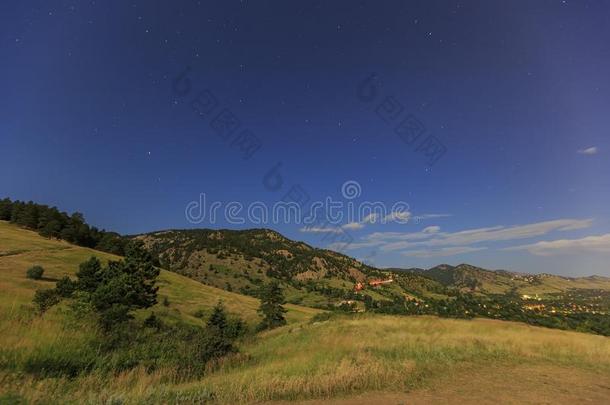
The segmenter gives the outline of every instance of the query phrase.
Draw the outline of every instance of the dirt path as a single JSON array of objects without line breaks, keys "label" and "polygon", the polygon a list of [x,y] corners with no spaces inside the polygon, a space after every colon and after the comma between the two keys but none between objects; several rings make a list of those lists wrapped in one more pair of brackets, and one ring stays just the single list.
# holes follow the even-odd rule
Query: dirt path
[{"label": "dirt path", "polygon": [[517,366],[508,368],[504,367],[480,369],[446,377],[435,382],[433,387],[405,393],[382,392],[365,394],[349,398],[326,400],[316,400],[296,402],[305,405],[333,404],[338,405],[369,405],[454,404],[577,404],[610,404],[610,376],[581,370],[555,366]]}]

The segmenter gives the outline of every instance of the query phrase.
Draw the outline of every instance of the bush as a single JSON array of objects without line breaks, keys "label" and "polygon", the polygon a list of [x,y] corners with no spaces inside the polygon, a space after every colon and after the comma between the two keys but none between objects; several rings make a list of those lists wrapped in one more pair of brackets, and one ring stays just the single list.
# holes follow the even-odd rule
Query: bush
[{"label": "bush", "polygon": [[225,336],[231,339],[237,339],[245,335],[248,331],[247,326],[243,320],[239,318],[229,318],[226,327],[225,332]]},{"label": "bush", "polygon": [[42,290],[37,290],[33,299],[33,303],[35,304],[39,313],[42,314],[54,305],[58,303],[60,299],[55,289],[44,289]]},{"label": "bush", "polygon": [[26,273],[27,278],[33,279],[35,280],[39,280],[43,277],[44,269],[40,266],[36,265],[28,269]]},{"label": "bush", "polygon": [[66,276],[56,282],[56,288],[57,292],[60,297],[67,298],[71,297],[76,289],[76,283]]}]

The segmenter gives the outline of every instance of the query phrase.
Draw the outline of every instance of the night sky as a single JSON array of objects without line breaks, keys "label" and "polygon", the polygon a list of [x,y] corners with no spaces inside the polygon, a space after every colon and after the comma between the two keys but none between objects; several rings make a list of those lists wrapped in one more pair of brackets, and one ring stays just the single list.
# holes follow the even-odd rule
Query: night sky
[{"label": "night sky", "polygon": [[[337,227],[353,239],[344,252],[378,266],[428,267],[441,263],[467,263],[495,269],[575,275],[610,275],[610,79],[610,3],[601,1],[218,1],[58,1],[0,2],[0,197],[33,201],[83,213],[90,224],[128,234],[171,228],[224,227],[239,229],[262,226],[204,220],[196,225],[186,220],[185,207],[204,193],[209,201],[274,204],[297,186],[313,201],[331,197],[342,201],[341,187],[347,180],[359,183],[361,192],[355,201],[408,202],[410,222],[385,224],[362,221]],[[336,234],[295,223],[265,224],[291,238],[322,247],[333,247]],[[275,167],[282,181],[270,188],[268,173]],[[224,114],[232,117],[227,128],[213,124]],[[246,139],[256,140],[256,148],[243,148]],[[403,119],[409,119],[406,132],[400,130]],[[437,154],[424,146],[433,140]]]}]

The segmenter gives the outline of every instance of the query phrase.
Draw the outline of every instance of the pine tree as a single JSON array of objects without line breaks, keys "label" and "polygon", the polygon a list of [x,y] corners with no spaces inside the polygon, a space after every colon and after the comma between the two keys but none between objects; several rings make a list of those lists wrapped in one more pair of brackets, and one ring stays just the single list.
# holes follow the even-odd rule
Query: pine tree
[{"label": "pine tree", "polygon": [[6,199],[0,200],[0,220],[7,220],[7,221],[11,219],[12,205],[12,201],[8,198],[4,198]]},{"label": "pine tree", "polygon": [[91,257],[90,259],[80,264],[79,269],[76,275],[78,279],[77,283],[78,285],[78,290],[86,292],[93,293],[98,287],[102,280],[102,269],[101,262],[95,257]]},{"label": "pine tree", "polygon": [[264,317],[258,327],[260,330],[271,329],[287,324],[284,315],[286,311],[282,305],[285,304],[285,299],[282,290],[277,281],[273,281],[261,289],[260,295],[261,303],[258,312]]},{"label": "pine tree", "polygon": [[219,332],[224,333],[227,326],[227,319],[224,307],[222,301],[218,301],[218,302],[214,308],[212,313],[210,317],[207,322],[207,328],[216,328]]},{"label": "pine tree", "polygon": [[131,311],[138,309],[148,308],[157,303],[157,291],[156,280],[160,270],[152,265],[152,256],[143,248],[142,243],[131,243],[127,250],[125,261],[110,262],[102,274],[102,280],[91,296],[91,303],[100,316],[100,323],[103,329],[108,331],[117,325],[133,317]]}]

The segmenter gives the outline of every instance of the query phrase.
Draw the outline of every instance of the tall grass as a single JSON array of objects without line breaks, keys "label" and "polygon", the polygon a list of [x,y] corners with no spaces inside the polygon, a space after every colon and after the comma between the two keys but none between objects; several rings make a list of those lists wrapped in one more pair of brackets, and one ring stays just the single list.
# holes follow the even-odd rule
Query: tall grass
[{"label": "tall grass", "polygon": [[[242,354],[228,357],[198,380],[184,381],[175,367],[162,367],[152,370],[142,367],[108,374],[98,367],[72,378],[68,376],[47,376],[18,372],[5,367],[0,375],[0,394],[20,395],[34,402],[44,398],[63,403],[101,403],[114,400],[129,403],[157,402],[164,403],[198,403],[205,401],[224,403],[240,403],[283,399],[328,398],[367,391],[386,390],[398,391],[426,386],[440,376],[459,370],[466,366],[475,367],[527,364],[548,364],[588,370],[606,378],[610,372],[610,340],[606,337],[532,327],[522,324],[488,320],[456,320],[427,317],[376,316],[340,317],[319,323],[288,326],[262,334],[241,345]],[[4,355],[18,352],[21,359],[46,359],[34,348],[41,344],[39,338],[15,348],[7,349],[5,337],[0,337]],[[44,350],[55,351],[66,331],[60,332],[57,338],[50,341]],[[55,354],[60,358],[77,353],[75,346],[68,346]],[[45,328],[45,320],[32,322],[36,328]],[[41,330],[32,336],[45,336]]]},{"label": "tall grass", "polygon": [[346,318],[270,332],[243,349],[252,357],[243,363],[230,365],[198,382],[185,384],[177,388],[193,392],[212,392],[217,402],[232,403],[285,399],[326,398],[374,390],[404,390],[424,386],[439,376],[468,365],[552,364],[586,369],[606,376],[610,369],[610,340],[604,337],[537,328],[515,323],[485,320],[470,321],[441,319],[430,317],[402,317],[362,316],[354,319]]},{"label": "tall grass", "polygon": [[[35,288],[51,288],[53,283],[25,279],[25,269],[34,264],[42,264],[52,278],[73,274],[79,263],[89,257],[92,251],[55,241],[46,240],[28,231],[20,230],[0,221],[0,254],[0,284],[0,400],[13,404],[24,398],[31,403],[83,404],[200,403],[207,401],[231,404],[281,399],[327,398],[374,390],[396,391],[427,386],[443,375],[468,367],[486,367],[490,365],[540,364],[589,370],[602,381],[607,381],[610,374],[610,339],[606,337],[534,327],[517,323],[476,319],[471,321],[420,317],[404,317],[373,315],[331,318],[322,322],[304,323],[319,311],[290,305],[289,325],[257,336],[241,344],[240,352],[208,367],[201,378],[186,378],[181,366],[161,342],[123,347],[118,353],[108,354],[90,319],[72,315],[61,304],[41,316],[34,316],[30,304]],[[237,313],[250,320],[256,320],[257,300],[208,287],[173,273],[162,272],[160,296],[169,296],[170,306],[154,308],[155,312],[166,321],[202,323],[202,319],[189,315],[201,308],[210,309],[222,296],[229,312]],[[158,359],[152,364],[129,363],[142,357],[141,350],[148,350],[145,357]]]}]

